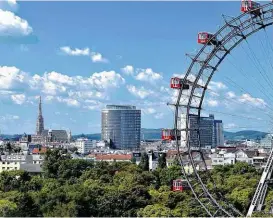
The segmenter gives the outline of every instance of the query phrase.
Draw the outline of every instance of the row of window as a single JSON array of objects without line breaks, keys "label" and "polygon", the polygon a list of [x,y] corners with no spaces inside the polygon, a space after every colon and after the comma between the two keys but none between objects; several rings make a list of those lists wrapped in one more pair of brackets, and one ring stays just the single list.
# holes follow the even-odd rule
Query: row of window
[{"label": "row of window", "polygon": [[[6,167],[8,168],[2,167],[2,170],[7,170],[11,169],[12,170],[14,168]],[[17,167],[15,167],[14,170],[17,170]]]}]

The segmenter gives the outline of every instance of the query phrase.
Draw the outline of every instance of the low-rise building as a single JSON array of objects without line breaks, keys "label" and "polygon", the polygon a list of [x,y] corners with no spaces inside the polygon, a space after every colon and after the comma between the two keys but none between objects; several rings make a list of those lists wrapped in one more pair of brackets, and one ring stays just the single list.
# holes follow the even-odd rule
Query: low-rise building
[{"label": "low-rise building", "polygon": [[212,166],[221,165],[234,164],[237,162],[245,162],[258,168],[262,168],[266,163],[267,155],[261,154],[256,150],[252,150],[232,149],[222,149],[217,151],[211,155]]},{"label": "low-rise building", "polygon": [[130,162],[132,159],[132,154],[97,154],[99,155],[95,155],[95,160],[98,161],[103,161],[112,162],[117,161],[117,162],[121,161]]},{"label": "low-rise building", "polygon": [[0,173],[4,171],[15,170],[24,170],[31,173],[41,173],[42,171],[41,165],[42,165],[45,157],[39,154],[30,154],[22,153],[20,154],[9,154],[1,155],[0,166]]}]

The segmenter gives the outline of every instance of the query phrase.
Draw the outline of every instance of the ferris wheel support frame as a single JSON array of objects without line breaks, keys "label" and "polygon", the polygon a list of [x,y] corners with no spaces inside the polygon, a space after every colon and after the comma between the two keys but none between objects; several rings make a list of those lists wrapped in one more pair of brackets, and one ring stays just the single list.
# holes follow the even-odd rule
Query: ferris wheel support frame
[{"label": "ferris wheel support frame", "polygon": [[[198,149],[194,148],[195,152],[200,153],[204,168],[204,170],[208,172],[201,148],[199,124],[203,101],[209,84],[214,74],[218,67],[230,52],[244,40],[245,40],[251,35],[262,29],[273,24],[273,3],[269,3],[258,7],[262,14],[258,16],[253,15],[251,11],[242,14],[228,21],[225,20],[225,23],[199,51],[192,59],[192,61],[182,81],[182,87],[190,82],[189,76],[193,75],[195,80],[191,82],[190,94],[188,97],[188,102],[183,104],[180,103],[183,93],[183,89],[180,89],[178,95],[175,105],[175,120],[174,125],[177,150],[182,172],[195,198],[208,215],[212,217],[219,215],[234,217],[235,215],[244,216],[239,211],[225,200],[223,196],[220,197],[224,204],[213,196],[202,180],[196,167],[196,163],[192,155],[193,150],[190,144],[189,135],[193,130],[197,134],[198,142]],[[179,132],[185,131],[185,142],[187,153],[187,158],[192,167],[194,176],[195,179],[190,178],[185,171],[185,165],[183,159],[183,154],[180,150],[179,139]],[[180,117],[180,110],[184,110],[185,110],[186,118],[185,116],[186,128],[181,130],[178,125]],[[197,117],[197,129],[190,129],[189,124],[189,120],[190,114],[195,114]],[[206,76],[208,81],[204,81],[200,78],[206,75],[206,70],[209,70],[209,76]],[[199,103],[196,105],[192,105],[194,98],[199,99]],[[212,40],[217,40],[219,43],[212,45]],[[202,192],[199,194],[196,190],[197,186]],[[194,67],[199,68],[194,75]],[[217,62],[214,64],[214,59]],[[214,183],[214,188],[216,187]]]}]

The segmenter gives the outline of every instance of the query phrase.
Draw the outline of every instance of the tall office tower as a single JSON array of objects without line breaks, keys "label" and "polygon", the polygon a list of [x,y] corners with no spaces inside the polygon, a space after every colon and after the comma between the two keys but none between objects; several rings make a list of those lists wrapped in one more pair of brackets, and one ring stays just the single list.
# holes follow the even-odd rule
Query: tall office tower
[{"label": "tall office tower", "polygon": [[39,102],[39,107],[37,120],[36,125],[36,135],[41,135],[44,129],[44,120],[42,114],[42,108],[41,97],[40,95]]},{"label": "tall office tower", "polygon": [[102,140],[110,141],[114,148],[119,149],[134,149],[140,147],[141,119],[141,110],[137,110],[135,106],[119,105],[107,105],[105,109],[102,110],[102,117],[101,124],[102,132],[101,130]]},{"label": "tall office tower", "polygon": [[214,120],[214,146],[212,147],[223,146],[224,146],[224,141],[223,126],[222,120]]},{"label": "tall office tower", "polygon": [[[199,123],[199,127],[198,124],[198,116],[196,115],[191,114],[190,116],[189,114],[189,130],[190,128],[189,135],[189,142],[191,147],[199,147],[199,141],[197,131],[198,128],[200,132],[200,144],[202,148],[212,148],[219,144],[219,145],[223,144],[224,139],[223,138],[223,132],[222,121],[218,120],[214,120],[214,115],[210,114],[209,117],[200,117]],[[185,128],[185,121],[181,123],[183,124],[184,123],[183,127]],[[181,142],[181,146],[183,147],[182,140]]]}]

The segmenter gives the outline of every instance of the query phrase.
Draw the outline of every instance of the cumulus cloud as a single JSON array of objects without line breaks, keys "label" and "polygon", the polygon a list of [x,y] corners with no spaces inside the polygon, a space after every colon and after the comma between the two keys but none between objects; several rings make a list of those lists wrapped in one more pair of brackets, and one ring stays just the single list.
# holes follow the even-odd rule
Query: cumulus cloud
[{"label": "cumulus cloud", "polygon": [[104,106],[104,104],[102,102],[94,100],[85,100],[85,104],[86,103],[84,107],[85,109],[92,110],[101,110]]},{"label": "cumulus cloud", "polygon": [[234,92],[230,91],[226,93],[228,99],[229,98],[235,98],[236,96]]},{"label": "cumulus cloud", "polygon": [[13,102],[20,105],[24,103],[26,98],[27,97],[23,94],[17,94],[15,95],[11,95],[11,98]]},{"label": "cumulus cloud", "polygon": [[8,4],[12,6],[16,6],[17,5],[17,1],[15,0],[7,0]]},{"label": "cumulus cloud", "polygon": [[[63,103],[70,106],[83,106],[87,104],[85,100],[90,100],[94,99],[106,101],[109,100],[109,95],[112,89],[118,88],[125,83],[125,79],[119,74],[114,71],[106,71],[94,73],[88,77],[78,76],[69,76],[56,71],[46,72],[41,75],[37,74],[33,75],[26,73],[15,67],[0,66],[0,90],[1,96],[8,98],[17,104],[29,103],[33,104],[33,99],[35,95],[44,94],[44,100],[48,102],[53,102],[55,101]],[[18,94],[8,89],[18,88],[24,88],[24,94]],[[95,106],[89,105],[89,109]]]},{"label": "cumulus cloud", "polygon": [[106,63],[109,61],[107,59],[103,57],[101,53],[93,52],[91,54],[91,58],[92,62],[96,63],[99,62]]},{"label": "cumulus cloud", "polygon": [[103,71],[103,72],[91,74],[93,75],[89,78],[88,77],[88,82],[92,85],[98,88],[104,89],[108,87],[119,87],[120,85],[125,83],[125,79],[119,74],[114,71]]},{"label": "cumulus cloud", "polygon": [[127,88],[130,93],[139,98],[143,99],[153,94],[153,91],[145,89],[143,86],[139,88],[136,88],[136,87],[132,85],[128,85]]},{"label": "cumulus cloud", "polygon": [[215,107],[219,105],[218,101],[214,99],[208,99],[207,102],[210,107]]},{"label": "cumulus cloud", "polygon": [[68,96],[74,98],[79,98],[83,99],[94,98],[102,99],[106,98],[106,97],[105,93],[97,91],[91,91],[87,90],[86,92],[85,90],[79,91],[75,91],[71,90],[68,92]]},{"label": "cumulus cloud", "polygon": [[209,86],[208,87],[213,90],[217,90],[226,89],[227,87],[224,83],[220,82],[210,81]]},{"label": "cumulus cloud", "polygon": [[48,80],[54,81],[52,82],[57,82],[63,84],[73,85],[73,79],[70,77],[66,75],[53,71],[49,73],[44,74],[46,75],[44,76],[48,78]]},{"label": "cumulus cloud", "polygon": [[152,114],[156,113],[156,110],[153,108],[146,108],[142,110],[145,114]]},{"label": "cumulus cloud", "polygon": [[125,74],[129,75],[133,75],[134,73],[134,67],[130,65],[128,65],[126,66],[122,68],[121,67],[121,71]]},{"label": "cumulus cloud", "polygon": [[63,46],[65,47],[61,47],[60,50],[64,53],[68,55],[75,56],[88,56],[90,52],[89,49],[89,48],[80,49],[78,48],[73,49],[68,46]]},{"label": "cumulus cloud", "polygon": [[80,104],[76,99],[66,98],[58,97],[56,98],[58,102],[63,102],[67,104],[68,106],[72,106],[79,107],[80,105]]},{"label": "cumulus cloud", "polygon": [[151,68],[146,68],[148,69],[138,69],[137,71],[138,73],[135,78],[137,80],[144,81],[152,83],[158,82],[156,81],[160,80],[164,78],[158,73],[154,72]]},{"label": "cumulus cloud", "polygon": [[60,51],[64,54],[71,56],[90,56],[92,62],[96,63],[98,62],[107,63],[108,61],[107,59],[103,57],[101,53],[96,52],[92,51],[88,48],[87,47],[82,49],[76,48],[74,48],[74,49],[68,46],[62,46],[64,47],[60,47]]},{"label": "cumulus cloud", "polygon": [[[98,89],[102,90],[113,87],[118,87],[125,83],[125,79],[119,74],[114,71],[105,71],[93,74],[89,77],[75,76],[71,77],[54,71],[53,72],[47,73],[47,72],[42,76],[36,74],[30,79],[29,84],[32,89],[38,89],[45,93],[49,95],[55,95],[59,93],[63,93],[68,91],[68,93],[70,96],[74,95],[90,97],[96,97],[101,98],[104,96],[102,92],[98,91],[89,91],[93,89]],[[76,89],[84,89],[86,90],[81,90],[82,94]],[[72,87],[74,87],[72,91],[68,90]]]},{"label": "cumulus cloud", "polygon": [[21,71],[17,68],[13,66],[12,67],[4,66],[0,66],[0,89],[8,89],[13,88],[16,84],[25,82],[26,77],[26,73],[25,73]]},{"label": "cumulus cloud", "polygon": [[29,25],[27,21],[23,19],[18,16],[16,16],[13,12],[9,11],[5,11],[1,9],[0,10],[0,35],[5,36],[26,36],[32,33],[33,31],[32,27]]},{"label": "cumulus cloud", "polygon": [[260,98],[255,98],[248,94],[243,94],[239,97],[239,101],[243,103],[245,103],[246,102],[251,104],[255,106],[265,106],[266,104],[264,100]]}]

